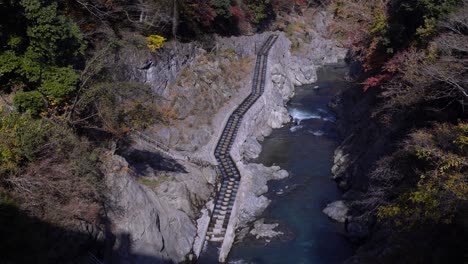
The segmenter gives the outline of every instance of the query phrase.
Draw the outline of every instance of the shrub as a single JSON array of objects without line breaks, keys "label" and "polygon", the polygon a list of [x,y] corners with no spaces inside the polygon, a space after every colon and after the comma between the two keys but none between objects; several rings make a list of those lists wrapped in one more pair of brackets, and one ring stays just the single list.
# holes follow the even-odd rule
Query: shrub
[{"label": "shrub", "polygon": [[154,52],[162,47],[163,47],[163,45],[166,40],[167,39],[159,35],[151,35],[146,38],[147,42],[147,47],[153,52]]},{"label": "shrub", "polygon": [[15,113],[1,115],[0,122],[0,175],[7,175],[16,173],[20,170],[22,166],[36,159],[40,153],[41,150],[46,143],[50,128],[46,121],[40,120],[36,120],[27,115],[23,115]]},{"label": "shrub", "polygon": [[154,96],[149,86],[136,83],[115,82],[117,83],[100,83],[92,86],[84,93],[76,110],[82,115],[89,116],[89,118],[83,118],[94,126],[98,125],[100,129],[110,133],[115,136],[120,137],[133,128],[139,129],[144,128],[156,121],[161,117],[160,113],[157,108],[158,106],[154,101]]},{"label": "shrub", "polygon": [[38,89],[51,100],[53,104],[58,104],[62,103],[76,90],[79,79],[79,75],[72,69],[68,67],[63,67],[59,68],[52,68],[44,73],[44,81]]},{"label": "shrub", "polygon": [[250,12],[252,17],[251,22],[255,24],[259,24],[269,18],[273,15],[272,9],[271,0],[247,0],[249,1],[245,1],[247,7]]},{"label": "shrub", "polygon": [[217,15],[218,16],[227,19],[231,17],[232,15],[230,11],[231,3],[231,1],[229,0],[212,0],[211,3]]},{"label": "shrub", "polygon": [[26,112],[32,115],[33,116],[37,116],[42,112],[45,110],[46,104],[43,95],[38,91],[20,91],[15,94],[13,101],[14,106],[16,107],[18,111],[22,112]]}]

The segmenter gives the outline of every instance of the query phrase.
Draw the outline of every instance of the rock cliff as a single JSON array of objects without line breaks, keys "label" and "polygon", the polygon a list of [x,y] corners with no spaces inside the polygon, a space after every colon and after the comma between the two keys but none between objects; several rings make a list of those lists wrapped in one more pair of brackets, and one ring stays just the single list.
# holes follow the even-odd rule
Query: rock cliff
[{"label": "rock cliff", "polygon": [[[111,207],[109,213],[116,238],[114,245],[115,256],[122,263],[156,263],[163,260],[181,262],[193,258],[200,244],[196,239],[198,233],[203,232],[200,227],[206,220],[212,194],[217,183],[213,150],[229,115],[250,92],[255,54],[271,32],[249,36],[226,38],[217,38],[212,49],[206,50],[196,43],[185,44],[173,43],[154,54],[138,49],[123,50],[119,56],[126,63],[117,74],[121,78],[150,85],[154,93],[160,97],[159,103],[166,111],[169,122],[156,124],[144,131],[133,134],[134,144],[116,154],[108,154],[103,165]],[[321,26],[311,35],[315,40],[303,44],[300,52],[291,55],[291,42],[284,33],[277,32],[279,39],[270,52],[265,93],[246,114],[231,153],[243,175],[236,204],[240,208],[235,228],[242,228],[255,221],[257,217],[270,203],[263,195],[268,191],[267,180],[286,178],[289,174],[278,167],[268,168],[259,164],[250,164],[248,160],[257,157],[261,150],[259,142],[275,128],[290,120],[285,104],[294,93],[294,85],[316,82],[316,69],[323,63],[337,61],[345,57],[346,50],[337,48],[335,44],[325,38],[319,29],[326,26]],[[321,19],[328,20],[323,12]]]}]

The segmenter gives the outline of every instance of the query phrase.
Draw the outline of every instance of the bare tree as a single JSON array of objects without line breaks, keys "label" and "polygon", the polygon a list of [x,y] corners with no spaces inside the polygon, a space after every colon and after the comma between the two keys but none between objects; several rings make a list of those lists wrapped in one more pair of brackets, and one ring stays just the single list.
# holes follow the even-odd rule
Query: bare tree
[{"label": "bare tree", "polygon": [[125,12],[129,21],[148,27],[153,28],[164,29],[168,26],[173,22],[173,5],[172,0],[139,0],[134,4],[130,4],[125,7]]},{"label": "bare tree", "polygon": [[173,11],[172,28],[172,34],[175,40],[177,37],[178,19],[179,18],[178,7],[178,0],[173,0]]}]

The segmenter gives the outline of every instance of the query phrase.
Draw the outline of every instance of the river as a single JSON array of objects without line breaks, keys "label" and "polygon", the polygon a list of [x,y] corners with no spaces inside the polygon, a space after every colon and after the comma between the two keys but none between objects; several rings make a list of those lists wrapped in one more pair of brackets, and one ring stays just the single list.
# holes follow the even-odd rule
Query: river
[{"label": "river", "polygon": [[294,121],[279,129],[274,130],[272,134],[266,138],[262,144],[263,149],[260,156],[255,162],[261,163],[267,166],[278,165],[290,172],[290,177],[284,180],[270,182],[268,198],[273,201],[263,215],[267,223],[280,223],[278,230],[283,231],[285,235],[268,243],[249,238],[240,243],[234,245],[229,257],[229,263],[253,263],[258,264],[265,263],[272,264],[276,263],[327,264],[340,263],[352,254],[351,244],[345,238],[343,225],[332,222],[322,211],[326,204],[340,198],[340,192],[336,185],[331,179],[331,171],[333,153],[338,143],[338,139],[335,127],[336,117],[329,111],[327,106],[332,97],[341,90],[347,88],[351,85],[343,79],[349,69],[344,63],[321,68],[318,73],[318,81],[314,84],[296,88],[296,93],[288,105],[288,110]]}]

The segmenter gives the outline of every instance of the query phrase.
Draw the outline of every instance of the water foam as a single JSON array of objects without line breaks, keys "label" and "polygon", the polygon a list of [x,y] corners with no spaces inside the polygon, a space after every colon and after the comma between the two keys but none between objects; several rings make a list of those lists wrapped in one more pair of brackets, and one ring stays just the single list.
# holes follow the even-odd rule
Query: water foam
[{"label": "water foam", "polygon": [[303,110],[302,110],[295,108],[290,108],[289,111],[289,113],[293,119],[295,123],[299,125],[302,122],[300,121],[311,119],[321,119],[321,115],[317,114],[319,113],[314,113]]},{"label": "water foam", "polygon": [[297,126],[292,126],[290,129],[290,131],[294,133],[295,132],[304,127],[301,125],[295,125]]},{"label": "water foam", "polygon": [[240,259],[238,260],[234,260],[227,262],[230,264],[254,264],[253,262],[249,262],[245,260]]},{"label": "water foam", "polygon": [[315,136],[323,136],[324,134],[324,132],[320,130],[316,130],[316,131],[309,130],[308,132],[314,135]]}]

